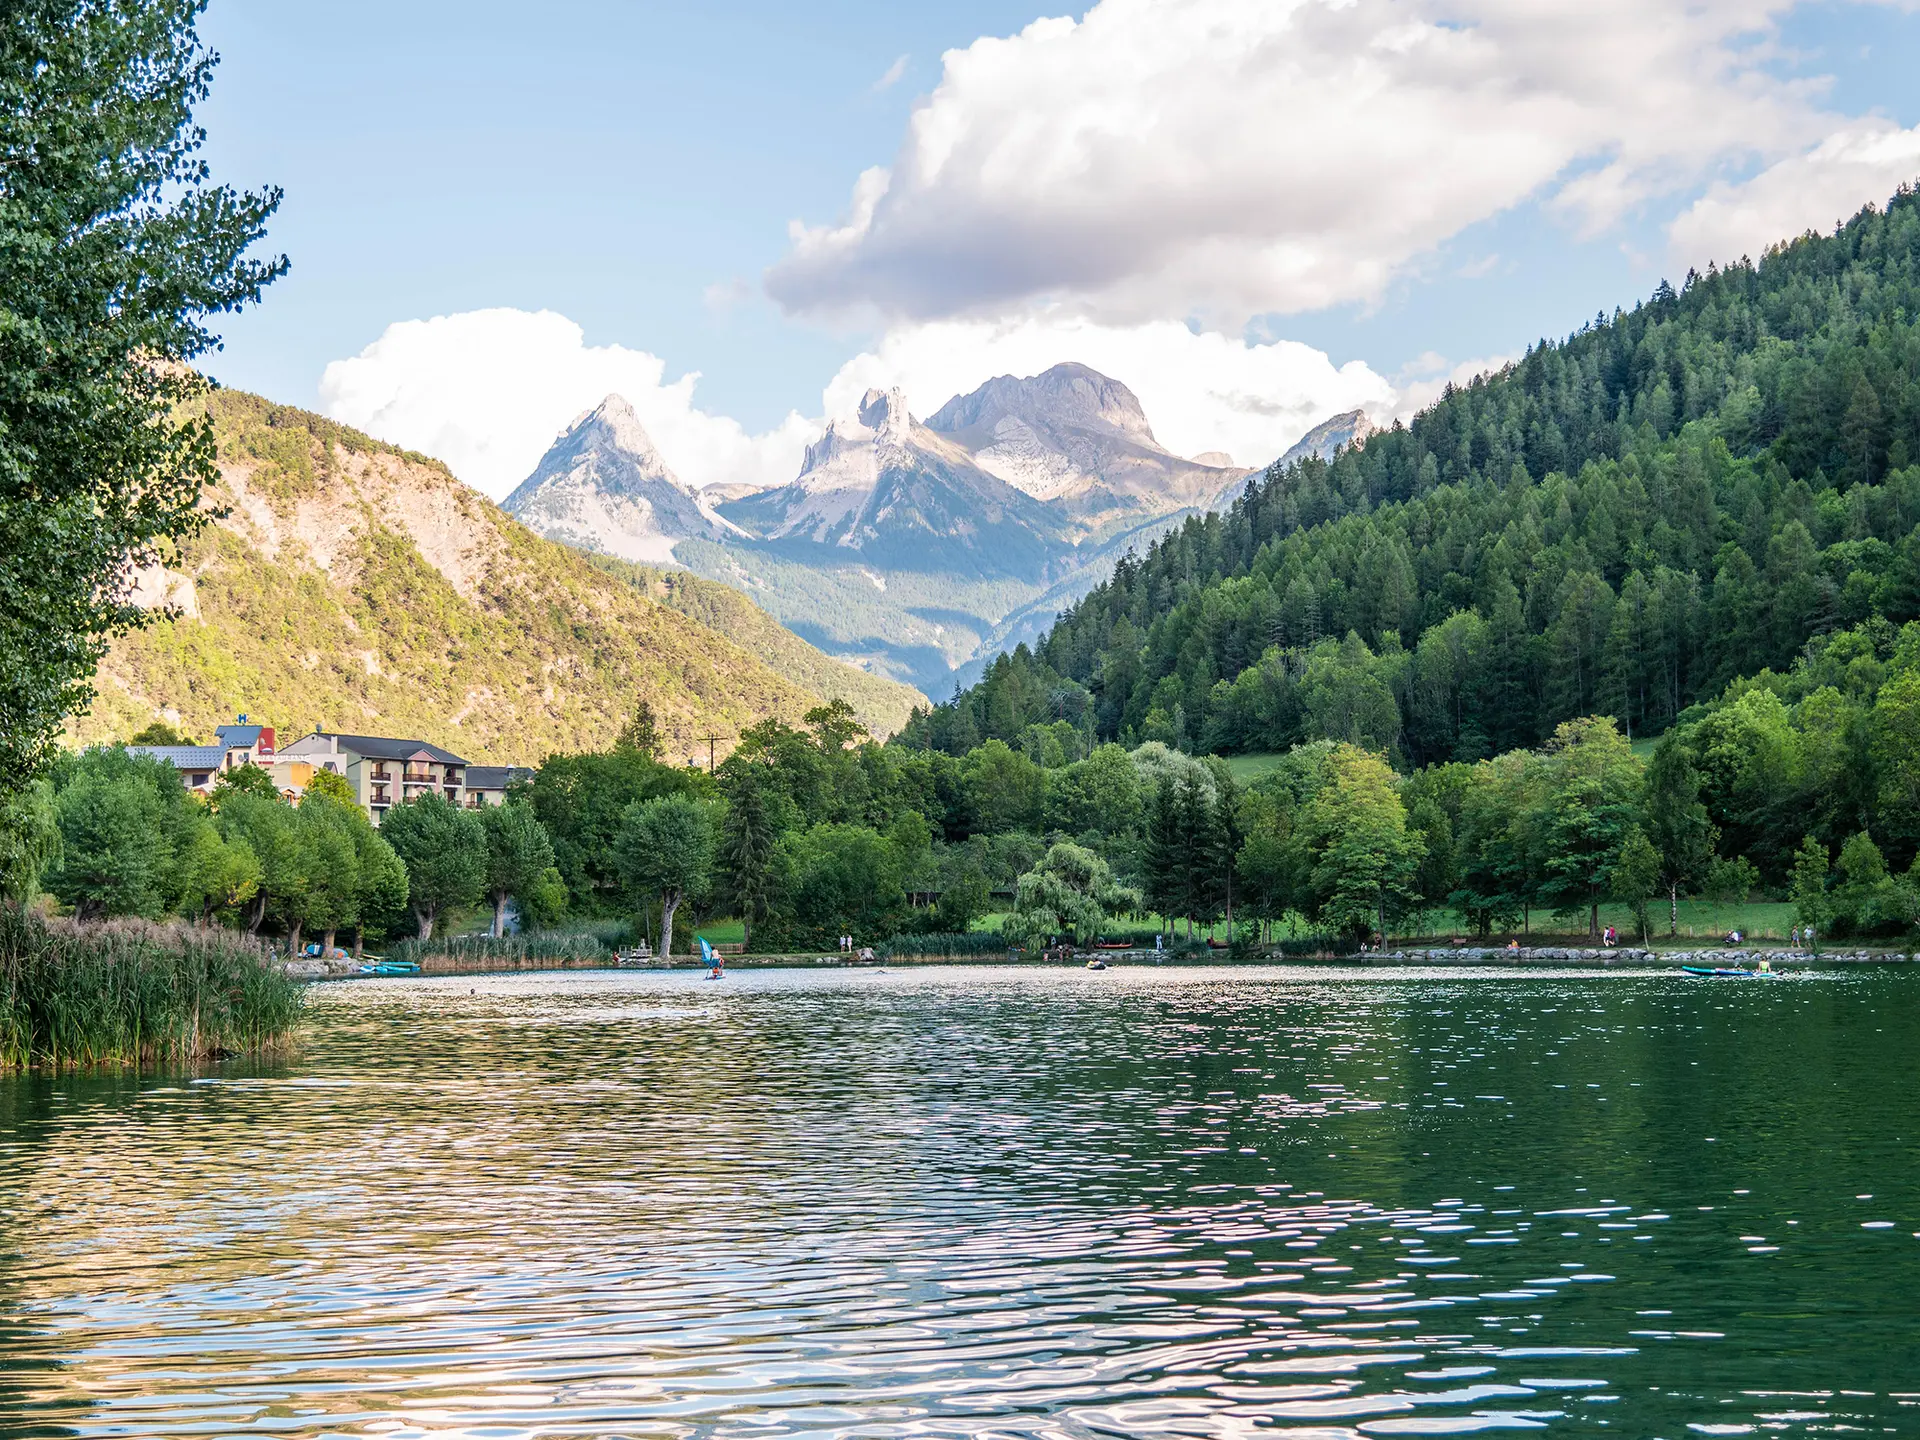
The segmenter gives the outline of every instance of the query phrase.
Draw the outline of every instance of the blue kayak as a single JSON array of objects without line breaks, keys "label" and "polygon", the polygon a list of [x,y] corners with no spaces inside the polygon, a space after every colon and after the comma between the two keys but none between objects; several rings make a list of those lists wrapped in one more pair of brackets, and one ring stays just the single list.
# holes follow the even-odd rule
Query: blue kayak
[{"label": "blue kayak", "polygon": [[1701,976],[1739,978],[1778,978],[1778,972],[1724,967],[1715,968],[1691,966],[1680,967],[1685,973]]}]

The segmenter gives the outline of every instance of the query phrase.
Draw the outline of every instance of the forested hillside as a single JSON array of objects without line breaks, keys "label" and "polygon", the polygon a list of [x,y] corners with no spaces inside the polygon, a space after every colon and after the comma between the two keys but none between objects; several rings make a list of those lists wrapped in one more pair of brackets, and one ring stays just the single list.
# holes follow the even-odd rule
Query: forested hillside
[{"label": "forested hillside", "polygon": [[1920,201],[1906,190],[1826,236],[1808,236],[1669,288],[1447,395],[1420,415],[1335,456],[1269,468],[1225,514],[1190,520],[1065,613],[1035,652],[1002,657],[976,687],[913,728],[908,739],[960,753],[987,736],[1015,741],[1029,723],[1067,718],[1102,738],[1163,741],[1196,751],[1279,750],[1316,736],[1356,742],[1416,765],[1539,745],[1562,720],[1611,714],[1630,735],[1659,731],[1742,675],[1790,668],[1813,637],[1872,620],[1909,621],[1920,607]]},{"label": "forested hillside", "polygon": [[398,733],[445,744],[474,761],[535,763],[552,751],[607,744],[642,697],[650,701],[673,759],[706,758],[705,736],[731,737],[771,715],[795,720],[825,699],[846,698],[865,723],[886,734],[913,693],[843,668],[790,635],[777,643],[732,615],[732,637],[565,546],[535,536],[428,457],[401,451],[313,414],[225,390],[211,396],[222,478],[208,502],[224,514],[169,563],[140,577],[140,601],[175,606],[176,616],[118,638],[99,668],[97,703],[72,728],[80,742],[122,739],[160,716],[199,736],[242,710],[293,735],[316,724],[351,732]]}]

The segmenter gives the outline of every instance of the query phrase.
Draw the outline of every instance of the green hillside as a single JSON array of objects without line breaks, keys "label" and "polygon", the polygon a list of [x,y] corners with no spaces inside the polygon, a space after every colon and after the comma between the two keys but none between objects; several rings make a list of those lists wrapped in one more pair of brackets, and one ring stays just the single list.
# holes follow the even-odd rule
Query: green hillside
[{"label": "green hillside", "polygon": [[1869,207],[1830,236],[1810,235],[1656,293],[1443,398],[1417,417],[1335,457],[1268,469],[1227,513],[1187,522],[1069,610],[1035,650],[1001,658],[979,685],[923,723],[912,738],[957,752],[990,735],[1014,741],[1031,722],[1082,717],[1101,738],[1160,739],[1200,751],[1273,752],[1317,736],[1357,741],[1416,765],[1537,745],[1563,719],[1610,714],[1631,734],[1656,733],[1740,676],[1789,668],[1815,637],[1860,623],[1920,618],[1920,200],[1904,188],[1884,210]]},{"label": "green hillside", "polygon": [[641,566],[611,556],[591,554],[588,562],[633,586],[650,599],[670,607],[741,647],[802,688],[826,699],[845,699],[870,729],[887,736],[900,730],[916,706],[925,707],[927,698],[908,685],[866,672],[817,650],[732,587],[682,571]]},{"label": "green hillside", "polygon": [[174,605],[176,615],[118,640],[98,670],[98,701],[73,729],[79,743],[125,736],[161,715],[199,735],[241,711],[293,735],[311,727],[420,736],[480,761],[535,763],[549,752],[606,746],[639,696],[652,703],[675,759],[707,754],[701,736],[731,737],[769,715],[796,722],[823,699],[844,696],[883,734],[897,724],[913,694],[842,668],[792,637],[782,643],[753,624],[751,606],[708,596],[701,602],[740,643],[637,585],[564,546],[536,537],[427,457],[398,450],[314,415],[233,391],[211,396],[224,476],[211,502],[223,516],[165,568],[138,577],[144,603]]}]

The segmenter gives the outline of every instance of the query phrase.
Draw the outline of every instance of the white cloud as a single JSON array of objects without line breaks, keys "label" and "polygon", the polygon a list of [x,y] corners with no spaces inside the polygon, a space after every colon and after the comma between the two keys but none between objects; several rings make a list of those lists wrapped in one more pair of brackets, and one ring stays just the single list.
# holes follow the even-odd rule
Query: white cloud
[{"label": "white cloud", "polygon": [[916,319],[1007,316],[1046,303],[1117,326],[1187,315],[1230,329],[1254,315],[1376,299],[1401,267],[1472,224],[1533,198],[1590,232],[1654,197],[1675,194],[1728,163],[1770,162],[1811,144],[1839,118],[1818,113],[1819,85],[1772,74],[1772,22],[1793,0],[1559,0],[1101,0],[1081,18],[1040,19],[1012,38],[985,38],[945,56],[941,82],[915,112],[893,165],[860,175],[844,221],[792,227],[791,251],[766,277],[768,292],[790,311]]},{"label": "white cloud", "polygon": [[901,386],[915,415],[923,418],[949,399],[999,374],[1032,375],[1063,361],[1081,362],[1126,384],[1137,394],[1160,442],[1181,455],[1223,450],[1243,465],[1265,465],[1314,424],[1334,413],[1362,406],[1378,417],[1395,409],[1393,385],[1358,360],[1337,367],[1324,352],[1286,339],[1258,345],[1164,320],[1129,326],[1107,326],[1068,315],[1037,315],[1003,323],[963,320],[899,326],[841,368],[822,397],[827,416],[849,413],[867,388]]},{"label": "white cloud", "polygon": [[884,92],[900,81],[906,73],[910,62],[910,55],[902,54],[893,61],[887,69],[871,87],[874,93]]},{"label": "white cloud", "polygon": [[795,413],[766,435],[751,435],[735,420],[701,411],[693,403],[697,371],[665,385],[665,361],[641,350],[586,344],[581,327],[560,314],[502,308],[392,324],[357,356],[328,364],[319,387],[325,413],[382,439],[442,458],[464,482],[500,499],[529,474],[560,429],[612,392],[628,398],[663,457],[682,479],[696,487],[728,479],[770,484],[791,480],[816,429]]},{"label": "white cloud", "polygon": [[1725,264],[1746,255],[1757,259],[1770,244],[1813,230],[1826,232],[1870,201],[1883,203],[1900,185],[1920,181],[1920,126],[1902,130],[1891,122],[1868,119],[1840,128],[1806,152],[1778,162],[1745,182],[1717,184],[1672,223],[1669,230],[1674,265],[1704,268],[1709,261]]}]

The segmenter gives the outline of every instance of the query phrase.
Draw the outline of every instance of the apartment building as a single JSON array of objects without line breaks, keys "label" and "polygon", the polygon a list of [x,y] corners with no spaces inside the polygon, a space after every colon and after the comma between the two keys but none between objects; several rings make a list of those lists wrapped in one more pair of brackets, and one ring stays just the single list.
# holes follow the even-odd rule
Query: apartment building
[{"label": "apartment building", "polygon": [[296,800],[316,770],[330,771],[344,777],[376,826],[391,806],[428,794],[438,794],[450,803],[472,808],[503,803],[508,785],[533,773],[525,767],[470,765],[464,758],[422,740],[338,734],[316,730],[280,750],[273,768],[277,785]]},{"label": "apartment building", "polygon": [[129,753],[148,756],[173,766],[187,789],[201,793],[207,793],[220,775],[241,765],[254,764],[270,769],[275,759],[275,732],[273,727],[249,724],[246,715],[240,715],[235,723],[216,727],[216,742],[210,745],[129,745]]}]

